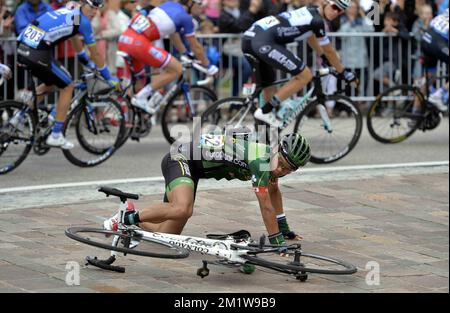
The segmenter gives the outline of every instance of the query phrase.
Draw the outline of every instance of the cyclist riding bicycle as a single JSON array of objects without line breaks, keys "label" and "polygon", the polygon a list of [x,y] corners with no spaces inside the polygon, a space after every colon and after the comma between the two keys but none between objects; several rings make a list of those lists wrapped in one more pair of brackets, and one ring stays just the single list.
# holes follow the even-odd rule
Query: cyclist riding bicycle
[{"label": "cyclist riding bicycle", "polygon": [[340,61],[337,53],[326,35],[325,28],[326,21],[331,21],[343,14],[350,5],[352,0],[335,0],[333,1],[325,1],[321,6],[306,6],[296,10],[282,13],[276,16],[268,16],[256,22],[243,34],[242,49],[245,54],[249,54],[260,61],[262,86],[268,85],[275,81],[275,70],[278,69],[294,76],[290,81],[277,91],[274,87],[267,88],[264,92],[265,104],[262,108],[257,109],[254,115],[256,119],[260,120],[274,127],[282,127],[284,118],[277,113],[281,107],[281,103],[299,91],[311,81],[313,77],[312,72],[299,57],[288,50],[285,45],[308,37],[308,43],[322,58],[327,64],[331,64],[345,81],[354,82],[358,79],[352,71],[344,68]]},{"label": "cyclist riding bicycle", "polygon": [[[449,62],[449,9],[447,8],[442,14],[437,16],[431,20],[429,27],[422,37],[421,46],[425,61],[424,65],[427,69],[429,73],[435,73],[438,60],[446,64],[448,70]],[[445,103],[448,102],[449,82],[447,81],[445,85],[431,94],[428,101],[440,111],[443,112],[447,111],[448,107]],[[420,101],[415,101],[414,113],[420,113],[421,108]]]},{"label": "cyclist riding bicycle", "polygon": [[[56,110],[55,122],[52,129],[52,133],[46,140],[47,145],[64,149],[70,149],[75,146],[65,138],[61,131],[68,112],[74,88],[74,84],[71,75],[53,55],[54,47],[60,43],[70,38],[77,53],[79,61],[84,65],[90,68],[97,68],[100,73],[110,84],[117,86],[118,82],[117,78],[111,76],[109,70],[97,48],[93,30],[90,22],[100,8],[104,5],[103,0],[81,0],[79,6],[66,7],[44,14],[28,25],[18,38],[19,45],[17,50],[19,63],[26,65],[33,75],[44,83],[36,88],[38,104],[42,101],[45,93],[50,92],[55,85],[60,92]],[[83,44],[78,34],[82,35],[84,42],[87,45],[92,61],[83,49]]]},{"label": "cyclist riding bicycle", "polygon": [[188,51],[182,42],[179,33],[183,32],[195,56],[208,70],[208,75],[213,75],[218,72],[218,68],[209,62],[204,52],[202,47],[195,36],[193,18],[190,13],[193,8],[202,4],[202,0],[180,0],[179,3],[171,1],[166,2],[157,7],[149,6],[142,9],[132,19],[129,26],[120,37],[118,46],[119,50],[128,54],[133,60],[133,66],[136,73],[141,73],[144,69],[145,64],[155,68],[163,69],[161,73],[152,77],[152,81],[141,89],[132,99],[131,103],[135,106],[140,108],[150,114],[154,113],[158,104],[162,97],[158,90],[180,77],[182,73],[182,67],[179,61],[173,57],[170,53],[163,49],[155,46],[153,41],[170,36],[171,41],[179,52],[183,54],[188,54]]},{"label": "cyclist riding bicycle", "polygon": [[[207,134],[201,136],[200,142],[191,142],[173,146],[170,153],[164,156],[161,165],[162,172],[165,179],[166,191],[164,197],[164,203],[151,205],[140,211],[135,211],[133,206],[129,206],[129,210],[122,217],[121,222],[127,225],[139,224],[141,228],[153,231],[168,233],[180,234],[188,220],[192,215],[199,180],[205,178],[251,181],[271,243],[283,245],[286,239],[302,239],[289,228],[283,209],[282,195],[278,186],[278,179],[295,171],[306,164],[310,158],[310,146],[307,140],[298,133],[293,133],[283,136],[278,146],[278,151],[272,154],[271,146],[257,142],[256,136],[249,134]],[[110,230],[117,230],[119,219],[117,214],[104,222],[104,228]]]}]

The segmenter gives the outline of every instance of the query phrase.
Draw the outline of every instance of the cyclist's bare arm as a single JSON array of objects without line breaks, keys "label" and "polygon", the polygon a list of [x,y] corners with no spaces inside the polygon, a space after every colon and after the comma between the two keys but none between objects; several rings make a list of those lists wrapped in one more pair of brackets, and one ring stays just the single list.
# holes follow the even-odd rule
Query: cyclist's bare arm
[{"label": "cyclist's bare arm", "polygon": [[269,192],[255,192],[257,198],[259,203],[262,216],[264,223],[269,234],[270,235],[272,235],[278,233],[279,231],[276,215],[276,212],[272,204],[271,199]]},{"label": "cyclist's bare arm", "polygon": [[278,185],[278,179],[276,179],[269,182],[269,192],[271,203],[274,208],[277,215],[281,214],[284,212],[283,207],[282,195]]},{"label": "cyclist's bare arm", "polygon": [[184,54],[187,50],[183,43],[179,34],[178,33],[174,33],[170,35],[170,40],[171,42],[177,50],[179,52],[182,54]]},{"label": "cyclist's bare arm", "polygon": [[331,65],[340,73],[344,71],[344,67],[340,61],[340,59],[337,53],[333,47],[331,43],[329,43],[325,45],[320,46],[315,35],[313,35],[308,38],[308,43],[312,49],[313,49],[320,55],[324,54],[328,60]]},{"label": "cyclist's bare arm", "polygon": [[345,69],[340,60],[339,56],[336,51],[333,47],[331,43],[321,46],[321,47],[330,64],[336,69],[338,73],[342,73]]},{"label": "cyclist's bare arm", "polygon": [[[103,58],[98,50],[97,46],[98,45],[94,44],[93,45],[89,45],[88,48],[91,60],[94,62],[98,69],[99,68],[103,68],[105,64],[104,58]],[[71,38],[71,41],[77,53],[81,52],[82,51],[84,46],[82,41],[79,36],[75,36]]]},{"label": "cyclist's bare arm", "polygon": [[324,52],[322,48],[318,42],[316,37],[315,35],[311,35],[307,40],[308,45],[315,51],[316,51],[317,54],[322,55]]},{"label": "cyclist's bare arm", "polygon": [[206,57],[202,46],[199,42],[195,36],[188,36],[186,38],[195,56],[202,64],[205,67],[209,65],[209,61]]}]

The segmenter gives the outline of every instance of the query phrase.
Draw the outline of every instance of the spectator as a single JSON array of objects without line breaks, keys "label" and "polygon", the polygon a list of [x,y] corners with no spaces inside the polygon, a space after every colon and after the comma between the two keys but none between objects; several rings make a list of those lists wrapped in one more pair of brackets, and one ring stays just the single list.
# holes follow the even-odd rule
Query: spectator
[{"label": "spectator", "polygon": [[16,35],[19,35],[26,27],[30,23],[37,18],[43,14],[47,12],[53,11],[52,7],[49,4],[45,3],[41,0],[27,0],[18,7],[15,13],[15,27]]},{"label": "spectator", "polygon": [[[419,16],[413,25],[412,32],[416,43],[420,43],[422,37],[424,33],[428,27],[433,17],[433,12],[431,6],[427,4],[423,4],[421,7],[416,8],[418,16]],[[416,61],[414,67],[414,78],[422,77],[421,65],[418,61],[421,55],[421,51],[420,46],[416,46],[416,51],[415,49],[414,57]]]},{"label": "spectator", "polygon": [[[0,0],[0,39],[1,43],[0,48],[0,63],[7,65],[13,70],[15,46],[13,42],[7,41],[1,41],[12,36],[13,32],[14,22],[14,16],[6,5],[5,0]],[[6,83],[6,96],[4,93],[5,88],[0,88],[0,99],[9,99],[13,98],[14,88],[14,83]]]},{"label": "spectator", "polygon": [[[262,0],[252,0],[249,8],[245,11],[239,8],[239,0],[223,0],[222,7],[223,7],[219,19],[219,33],[231,33],[238,34],[242,33],[250,27],[254,22],[258,20],[257,16],[259,15],[262,9]],[[233,96],[237,96],[243,83],[247,82],[252,72],[251,66],[243,55],[240,42],[237,38],[236,40],[230,39],[223,43],[223,62],[224,68],[232,68],[233,73],[232,94]]]},{"label": "spectator", "polygon": [[[341,51],[342,63],[346,68],[350,68],[355,71],[360,81],[365,83],[359,85],[364,92],[366,85],[364,84],[368,81],[367,76],[368,75],[367,68],[369,64],[368,51],[364,37],[354,36],[349,37],[341,37]],[[354,0],[351,6],[346,11],[346,15],[342,18],[341,26],[338,31],[345,33],[354,33],[373,32],[374,29],[370,20],[366,17],[365,13],[359,4],[359,2]]]},{"label": "spectator", "polygon": [[[221,10],[221,1],[219,0],[204,0],[205,12],[206,17],[213,22],[214,26],[218,26],[218,23]],[[214,32],[216,32],[215,29]]]},{"label": "spectator", "polygon": [[[132,17],[137,13],[137,9],[138,1],[136,0],[122,0],[121,6],[121,10],[117,11],[117,23],[119,26],[121,34],[126,30],[130,22]],[[122,57],[117,57],[116,55],[116,60],[115,64],[116,66],[117,76],[120,78],[124,77],[125,73],[126,73],[125,68],[125,62]]]},{"label": "spectator", "polygon": [[121,35],[122,31],[121,25],[118,21],[118,13],[120,9],[120,0],[108,0],[105,6],[100,10],[98,15],[92,20],[92,24],[95,34],[103,39],[97,42],[97,45],[102,54],[106,56],[106,62],[111,72],[111,74],[115,76],[117,72],[116,62],[117,44],[117,38]]},{"label": "spectator", "polygon": [[[131,22],[131,18],[137,13],[138,0],[122,0],[121,10],[128,18],[128,24],[130,20]],[[122,17],[124,16],[120,14],[119,16]],[[123,23],[123,21],[120,22]]]},{"label": "spectator", "polygon": [[[259,10],[256,15],[256,20],[258,20],[267,16],[271,15],[275,15],[279,13],[281,13],[278,8],[274,3],[272,0],[261,0],[261,6]],[[252,0],[241,0],[239,8],[240,8],[242,12],[248,11],[249,10],[251,6]]]},{"label": "spectator", "polygon": [[381,43],[382,47],[382,59],[383,63],[373,72],[373,79],[378,81],[385,86],[388,87],[401,82],[399,79],[404,67],[406,66],[407,54],[406,44],[405,41],[410,39],[409,33],[405,26],[401,22],[399,16],[393,12],[387,12],[384,17],[383,22],[383,28],[381,32],[393,34],[393,37],[383,37],[381,41],[376,41],[374,46],[374,51],[379,51]]}]

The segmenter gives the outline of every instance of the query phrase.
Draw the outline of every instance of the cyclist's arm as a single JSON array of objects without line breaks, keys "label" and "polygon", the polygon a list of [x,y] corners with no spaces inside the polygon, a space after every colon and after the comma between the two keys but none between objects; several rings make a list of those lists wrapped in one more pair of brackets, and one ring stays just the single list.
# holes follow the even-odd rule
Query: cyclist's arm
[{"label": "cyclist's arm", "polygon": [[180,54],[184,54],[187,50],[183,43],[179,34],[178,33],[174,33],[170,35],[170,38],[171,42]]},{"label": "cyclist's arm", "polygon": [[318,55],[322,55],[324,53],[322,48],[319,43],[318,44],[317,38],[314,34],[307,39],[307,41],[308,45],[315,51],[316,51]]},{"label": "cyclist's arm", "polygon": [[205,67],[209,65],[209,61],[206,56],[203,49],[202,45],[199,42],[195,36],[186,36],[186,38],[190,46],[192,51],[197,59],[201,62],[204,67],[205,65]]},{"label": "cyclist's arm", "polygon": [[[99,52],[95,43],[90,45],[88,45],[88,47],[90,58],[95,64],[98,68],[103,68],[105,64],[104,59]],[[79,36],[75,36],[71,38],[71,41],[73,45],[73,46],[77,53],[81,53],[83,50],[84,46],[82,41],[80,37]]]},{"label": "cyclist's arm", "polygon": [[279,232],[278,221],[277,223],[276,212],[271,202],[271,198],[267,190],[263,191],[255,191],[256,196],[258,200],[263,220],[269,235],[275,234]]},{"label": "cyclist's arm", "polygon": [[269,187],[268,189],[272,206],[278,211],[276,213],[282,212],[283,210],[282,194],[281,193],[278,184],[278,179],[274,179],[276,180],[271,180],[269,183]]},{"label": "cyclist's arm", "polygon": [[328,60],[331,65],[335,68],[338,73],[342,73],[345,69],[340,60],[339,56],[333,47],[331,43],[328,44],[320,46],[323,50],[324,54]]}]

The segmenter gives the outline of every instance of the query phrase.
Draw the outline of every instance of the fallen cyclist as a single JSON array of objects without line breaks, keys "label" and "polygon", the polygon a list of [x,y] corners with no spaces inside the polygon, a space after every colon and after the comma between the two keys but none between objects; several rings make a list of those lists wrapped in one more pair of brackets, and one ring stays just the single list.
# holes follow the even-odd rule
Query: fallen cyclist
[{"label": "fallen cyclist", "polygon": [[[180,234],[188,220],[192,216],[198,183],[200,179],[208,178],[251,181],[260,207],[262,217],[268,233],[270,244],[285,245],[285,239],[302,239],[296,233],[290,230],[283,208],[282,195],[278,185],[278,179],[295,171],[306,164],[310,158],[310,146],[307,140],[298,133],[292,133],[282,137],[278,145],[272,149],[269,145],[258,142],[251,134],[237,135],[208,134],[202,135],[199,142],[194,142],[178,145],[173,145],[170,152],[163,157],[161,167],[166,186],[164,198],[164,203],[154,203],[139,211],[135,211],[133,203],[129,202],[128,208],[120,222],[126,225],[136,225],[145,230],[165,233]],[[104,228],[108,230],[118,230],[119,216],[117,214],[104,221]]]}]

